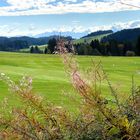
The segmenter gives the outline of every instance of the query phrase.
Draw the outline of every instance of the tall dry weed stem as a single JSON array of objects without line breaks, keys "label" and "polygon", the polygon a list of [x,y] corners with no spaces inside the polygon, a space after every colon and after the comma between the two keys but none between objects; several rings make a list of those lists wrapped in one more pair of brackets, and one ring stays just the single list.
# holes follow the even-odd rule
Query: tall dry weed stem
[{"label": "tall dry weed stem", "polygon": [[[20,107],[15,106],[9,109],[8,101],[9,100],[5,99],[2,104],[2,108],[0,111],[0,139],[13,140],[11,139],[36,140],[100,140],[139,140],[140,138],[140,87],[136,87],[132,79],[132,93],[126,102],[122,103],[118,97],[116,92],[108,79],[107,75],[102,67],[101,61],[98,63],[92,62],[92,67],[87,70],[85,74],[81,73],[77,64],[72,54],[68,54],[65,48],[65,45],[63,41],[60,41],[59,45],[61,45],[60,50],[60,55],[64,63],[66,70],[70,77],[74,88],[81,97],[81,102],[79,110],[79,113],[76,118],[70,112],[66,111],[63,107],[59,107],[52,104],[45,100],[41,97],[33,93],[32,88],[32,78],[25,76],[20,80],[18,84],[14,82],[8,77],[5,74],[1,73],[0,78],[3,81],[8,85],[10,90],[19,98],[22,103]],[[103,95],[102,84],[106,81],[108,85],[110,92],[114,99],[112,101]]]}]

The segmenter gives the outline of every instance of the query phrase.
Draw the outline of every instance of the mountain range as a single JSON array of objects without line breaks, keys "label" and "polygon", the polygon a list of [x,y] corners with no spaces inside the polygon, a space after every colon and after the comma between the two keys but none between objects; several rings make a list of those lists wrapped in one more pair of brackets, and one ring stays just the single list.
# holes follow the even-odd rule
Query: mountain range
[{"label": "mountain range", "polygon": [[80,32],[71,31],[70,33],[70,31],[66,32],[60,32],[54,31],[56,32],[48,32],[42,33],[34,36],[32,37],[38,38],[42,37],[55,36],[53,35],[57,36],[61,36],[59,35],[67,37],[65,36],[71,36],[73,38],[77,39],[82,37],[88,35],[89,32],[88,31]]},{"label": "mountain range", "polygon": [[[126,29],[113,33],[113,31],[112,30],[100,31],[89,33],[91,34],[85,33],[81,33],[84,35],[80,40],[76,39],[72,39],[74,38],[73,34],[68,34],[71,36],[64,36],[69,32],[61,34],[61,37],[65,38],[67,40],[74,40],[74,43],[82,43],[86,42],[89,43],[93,40],[98,39],[104,42],[111,40],[115,40],[119,42],[131,42],[135,43],[137,39],[140,35],[140,28],[136,28],[134,29]],[[57,38],[56,39],[60,37],[60,32],[58,35],[44,36],[49,34],[45,34],[34,37],[23,36],[19,37],[9,37],[11,38],[5,37],[0,37],[0,50],[7,50],[6,47],[10,50],[12,49],[9,49],[13,47],[13,49],[16,48],[18,49],[27,47],[33,45],[43,45],[47,44],[50,39],[55,38]]]}]

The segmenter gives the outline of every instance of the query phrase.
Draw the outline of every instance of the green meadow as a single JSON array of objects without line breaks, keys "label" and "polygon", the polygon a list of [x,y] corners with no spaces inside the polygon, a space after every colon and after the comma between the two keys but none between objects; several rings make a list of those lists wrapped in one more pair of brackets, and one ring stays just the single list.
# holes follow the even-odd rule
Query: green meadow
[{"label": "green meadow", "polygon": [[104,35],[99,35],[91,37],[87,37],[74,40],[73,43],[77,43],[75,44],[79,43],[83,43],[88,42],[86,43],[91,43],[91,41],[96,39],[100,40],[104,37],[110,34],[102,34]]},{"label": "green meadow", "polygon": [[[20,49],[20,52],[23,53],[29,53],[30,52],[30,48],[23,48],[25,49]],[[38,47],[43,53],[44,51],[47,46],[47,44],[45,45],[38,45]],[[31,45],[34,47],[35,47],[35,45]],[[31,47],[31,46],[30,45],[30,47]]]},{"label": "green meadow", "polygon": [[[76,93],[72,87],[69,76],[66,74],[64,66],[61,58],[57,55],[34,54],[16,53],[10,53],[0,52],[0,73],[4,73],[16,82],[23,76],[26,75],[33,77],[33,90],[36,94],[41,95],[44,99],[49,101],[59,106],[64,106],[74,111],[77,105],[80,98]],[[85,56],[75,56],[81,70],[86,71],[88,67],[92,67],[91,62],[93,60],[97,62],[100,60],[113,86],[117,89],[119,94],[121,94],[122,98],[125,99],[128,97],[131,90],[132,79],[132,75],[134,75],[135,83],[140,86],[140,57],[105,57]],[[14,94],[10,93],[7,86],[4,82],[0,81],[0,101],[4,98],[9,98],[11,105],[18,104],[14,97]],[[104,82],[102,87],[102,91],[105,96],[111,97],[108,87],[106,82]],[[69,94],[66,97],[65,93]],[[72,96],[71,98],[68,96]]]}]

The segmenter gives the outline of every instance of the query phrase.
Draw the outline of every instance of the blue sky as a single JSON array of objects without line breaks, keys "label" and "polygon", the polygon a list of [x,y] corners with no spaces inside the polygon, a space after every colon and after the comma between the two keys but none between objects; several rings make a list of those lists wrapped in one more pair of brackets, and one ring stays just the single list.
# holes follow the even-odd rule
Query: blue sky
[{"label": "blue sky", "polygon": [[[101,0],[21,0],[0,0],[0,36],[14,36],[23,35],[34,36],[46,32],[73,32],[77,33],[86,32],[91,32],[99,30],[104,30],[111,29],[115,31],[120,30],[126,28],[135,28],[140,27],[140,8],[134,7],[129,6],[129,4],[136,6],[140,6],[140,0]],[[126,4],[121,3],[127,3]]]}]

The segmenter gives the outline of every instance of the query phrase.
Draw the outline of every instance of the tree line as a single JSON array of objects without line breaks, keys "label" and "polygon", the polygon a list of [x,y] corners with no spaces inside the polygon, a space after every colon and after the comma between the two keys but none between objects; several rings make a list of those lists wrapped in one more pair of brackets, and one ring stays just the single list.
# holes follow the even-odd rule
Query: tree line
[{"label": "tree line", "polygon": [[5,39],[1,41],[0,44],[0,51],[19,51],[21,49],[25,48],[29,48],[29,46],[27,42],[28,41],[16,40],[11,41],[9,40],[5,40]]},{"label": "tree line", "polygon": [[57,39],[55,38],[50,39],[48,42],[48,46],[47,44],[44,48],[44,50],[42,50],[36,45],[35,47],[33,46],[30,47],[30,53],[39,53],[44,54],[42,53],[47,54],[52,54],[54,52],[56,44],[57,44]]},{"label": "tree line", "polygon": [[82,55],[93,55],[110,56],[130,56],[139,55],[140,49],[139,51],[140,44],[140,40],[139,38],[137,42],[134,46],[134,44],[130,42],[119,42],[115,40],[110,40],[107,42],[102,42],[97,39],[96,39],[94,40],[93,40],[89,43],[79,43],[74,45],[75,47],[75,51],[76,49],[77,54]]},{"label": "tree line", "polygon": [[[79,55],[91,55],[108,56],[140,56],[140,38],[139,36],[136,42],[137,43],[129,42],[130,41],[123,42],[119,42],[115,40],[110,40],[106,42],[100,41],[97,39],[93,40],[89,43],[86,42],[82,43],[73,44],[75,49],[75,53]],[[51,54],[55,51],[55,47],[57,43],[57,39],[53,38],[48,41],[48,46],[43,49],[45,50],[40,50],[38,46],[30,48],[30,53],[40,53]]]}]

